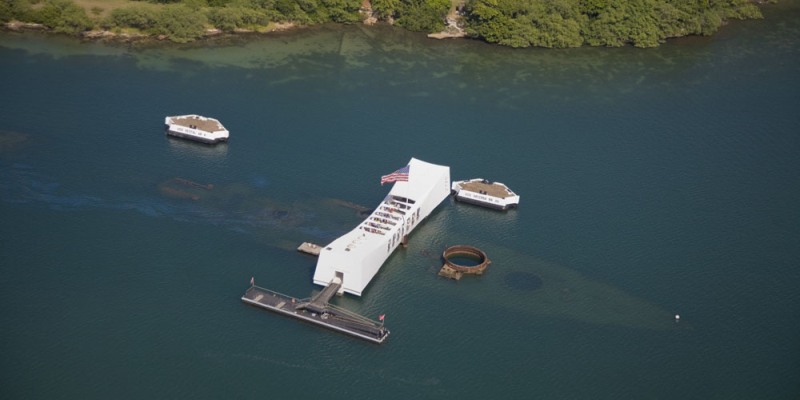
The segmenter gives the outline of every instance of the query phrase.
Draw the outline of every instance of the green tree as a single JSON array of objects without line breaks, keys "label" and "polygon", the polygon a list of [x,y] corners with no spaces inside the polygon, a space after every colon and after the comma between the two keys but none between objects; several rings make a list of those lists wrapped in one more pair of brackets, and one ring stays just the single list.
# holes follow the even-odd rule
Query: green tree
[{"label": "green tree", "polygon": [[607,7],[609,0],[580,0],[580,8],[582,13],[590,17],[597,17]]},{"label": "green tree", "polygon": [[400,0],[399,7],[395,10],[396,18],[396,24],[409,30],[413,31],[434,32],[443,30],[445,26],[445,19],[450,7],[450,0]]},{"label": "green tree", "polygon": [[371,0],[372,11],[376,13],[378,17],[384,19],[390,17],[394,17],[396,11],[400,5],[400,0]]},{"label": "green tree", "polygon": [[167,36],[171,41],[180,42],[187,42],[195,39],[203,35],[205,31],[205,26],[208,22],[205,14],[198,10],[194,10],[184,5],[167,5],[157,14],[155,24],[152,30],[155,34]]},{"label": "green tree", "polygon": [[[22,21],[31,22],[35,21],[36,17],[37,10],[33,10],[32,1],[28,0],[11,0],[11,4],[12,10],[14,14],[15,19]],[[39,1],[37,0],[37,4]]]},{"label": "green tree", "polygon": [[471,35],[492,42],[514,47],[527,47],[531,46],[546,47],[575,47],[583,44],[582,25],[579,21],[583,19],[578,10],[578,3],[570,0],[553,0],[547,1],[527,0],[474,0],[468,4],[469,15],[467,32]]},{"label": "green tree", "polygon": [[[310,19],[298,2],[294,0],[276,0],[275,4],[275,8],[278,12],[282,20],[287,20],[299,23],[305,23],[310,21]],[[308,5],[306,5],[307,9]]]},{"label": "green tree", "polygon": [[213,8],[208,11],[208,19],[210,23],[220,30],[231,32],[238,28],[252,27],[258,25],[266,25],[271,21],[263,11],[237,6],[227,6],[229,7]]},{"label": "green tree", "polygon": [[360,21],[361,18],[359,13],[360,7],[360,0],[320,0],[326,10],[329,20],[338,23],[354,23]]},{"label": "green tree", "polygon": [[158,19],[158,13],[148,8],[133,6],[135,7],[121,8],[112,10],[110,17],[113,26],[136,28],[143,31],[147,31],[155,27]]},{"label": "green tree", "polygon": [[576,20],[570,19],[564,19],[559,13],[550,13],[537,19],[534,24],[539,35],[529,43],[534,46],[552,48],[559,48],[578,47],[582,45],[584,41],[581,32],[581,26]]},{"label": "green tree", "polygon": [[56,32],[75,34],[91,29],[94,25],[92,20],[88,16],[83,8],[74,4],[68,0],[47,0],[40,8],[31,10],[31,17],[34,22],[40,23],[52,29]]},{"label": "green tree", "polygon": [[9,1],[0,0],[0,23],[8,22],[14,19],[14,14],[12,6]]}]

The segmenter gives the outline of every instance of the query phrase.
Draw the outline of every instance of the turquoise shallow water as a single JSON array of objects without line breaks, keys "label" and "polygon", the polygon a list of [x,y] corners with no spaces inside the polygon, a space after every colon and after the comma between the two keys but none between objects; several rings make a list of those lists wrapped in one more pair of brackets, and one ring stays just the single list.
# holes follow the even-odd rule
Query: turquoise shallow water
[{"label": "turquoise shallow water", "polygon": [[[675,40],[657,49],[510,50],[467,41],[434,41],[387,28],[325,27],[274,37],[237,39],[185,46],[114,46],[33,35],[0,34],[0,353],[0,393],[6,398],[283,398],[379,396],[389,398],[796,398],[800,392],[800,299],[795,288],[800,279],[800,158],[799,5],[785,3],[767,10],[766,20],[733,23],[714,37]],[[403,166],[410,156],[450,166],[453,179],[480,177],[502,181],[521,195],[520,209],[499,213],[446,200],[412,236],[410,247],[392,256],[362,297],[344,296],[337,303],[375,318],[383,313],[393,336],[379,347],[242,305],[239,299],[253,275],[259,285],[299,296],[311,294],[314,259],[293,251],[301,241],[327,242],[354,226],[360,217],[343,202],[372,207],[386,195],[378,177]],[[194,112],[217,117],[232,131],[227,145],[204,147],[163,137],[163,116]],[[455,244],[473,244],[486,251],[493,262],[485,276],[456,283],[436,277],[442,249]],[[169,196],[175,176],[214,186],[212,190],[188,189],[198,200]]]}]

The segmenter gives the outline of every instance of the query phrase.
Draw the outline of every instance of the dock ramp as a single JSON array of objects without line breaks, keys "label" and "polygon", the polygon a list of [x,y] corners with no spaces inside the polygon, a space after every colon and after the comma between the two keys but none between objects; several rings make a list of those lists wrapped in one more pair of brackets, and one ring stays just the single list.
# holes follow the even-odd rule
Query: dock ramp
[{"label": "dock ramp", "polygon": [[328,309],[330,299],[338,292],[342,285],[342,281],[339,277],[335,277],[326,287],[312,298],[309,302],[300,304],[297,308],[305,309],[319,314],[325,313]]},{"label": "dock ramp", "polygon": [[376,343],[383,343],[389,335],[389,330],[384,327],[382,321],[375,321],[348,310],[333,305],[328,302],[341,284],[340,282],[333,282],[312,298],[300,299],[252,285],[241,298],[243,302],[293,318],[298,319]]}]

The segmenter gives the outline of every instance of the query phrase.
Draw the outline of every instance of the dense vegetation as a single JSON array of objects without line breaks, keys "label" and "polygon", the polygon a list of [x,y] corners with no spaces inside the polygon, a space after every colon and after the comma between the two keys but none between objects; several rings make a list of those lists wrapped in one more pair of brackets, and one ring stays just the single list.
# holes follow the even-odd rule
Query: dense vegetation
[{"label": "dense vegetation", "polygon": [[619,46],[629,43],[639,47],[653,47],[670,37],[693,35],[708,35],[714,32],[728,19],[761,18],[760,11],[750,0],[472,0],[467,3],[467,29],[471,36],[483,38],[487,41],[515,47],[539,46],[544,47],[574,47],[586,44],[594,46]]},{"label": "dense vegetation", "polygon": [[[621,46],[628,44],[641,47],[656,46],[667,38],[688,35],[710,35],[729,19],[761,18],[760,11],[751,0],[465,0],[460,7],[464,28],[470,37],[514,47],[529,47]],[[93,29],[116,31],[132,31],[161,36],[180,42],[193,40],[204,35],[209,27],[232,33],[238,29],[261,30],[273,23],[317,24],[326,22],[355,23],[363,19],[360,9],[363,0],[153,0],[134,2],[115,1],[110,11],[96,5],[88,9],[70,0],[0,0],[0,23],[14,20],[41,24],[57,32],[76,34]],[[444,29],[446,16],[455,7],[451,0],[371,0],[373,14],[383,20],[391,20],[397,25],[412,31],[434,32]]]}]

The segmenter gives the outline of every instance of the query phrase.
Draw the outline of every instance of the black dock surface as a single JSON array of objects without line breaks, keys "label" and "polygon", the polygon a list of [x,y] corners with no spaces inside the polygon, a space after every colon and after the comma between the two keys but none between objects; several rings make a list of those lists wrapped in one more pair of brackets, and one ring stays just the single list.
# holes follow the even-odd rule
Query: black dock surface
[{"label": "black dock surface", "polygon": [[327,287],[313,299],[299,299],[256,286],[251,286],[245,293],[241,300],[246,303],[319,325],[331,329],[377,343],[383,343],[390,333],[382,324],[350,311],[328,304],[327,300],[335,293],[338,287],[332,289],[332,285]]}]

